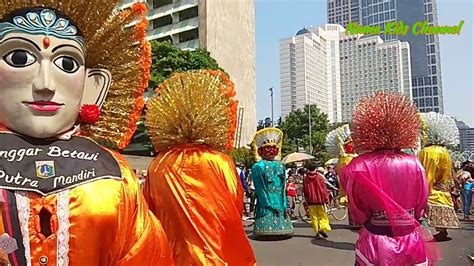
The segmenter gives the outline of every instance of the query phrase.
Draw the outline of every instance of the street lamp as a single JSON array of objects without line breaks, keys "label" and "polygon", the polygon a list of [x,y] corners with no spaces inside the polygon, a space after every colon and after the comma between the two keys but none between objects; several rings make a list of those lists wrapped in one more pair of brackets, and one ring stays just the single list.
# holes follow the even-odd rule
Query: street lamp
[{"label": "street lamp", "polygon": [[311,121],[312,123],[311,118],[311,104],[309,104],[309,110],[308,114],[309,113],[308,117],[309,121],[309,151],[312,156],[312,126]]},{"label": "street lamp", "polygon": [[271,99],[271,111],[272,127],[274,127],[274,115],[273,100],[273,87],[272,87],[270,88],[269,88]]}]

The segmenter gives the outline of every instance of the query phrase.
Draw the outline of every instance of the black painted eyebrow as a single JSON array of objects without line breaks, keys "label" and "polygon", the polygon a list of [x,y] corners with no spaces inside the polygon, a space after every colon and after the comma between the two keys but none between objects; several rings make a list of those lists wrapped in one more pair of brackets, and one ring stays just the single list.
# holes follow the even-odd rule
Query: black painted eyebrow
[{"label": "black painted eyebrow", "polygon": [[83,51],[78,48],[75,46],[67,44],[61,44],[63,45],[59,45],[52,49],[52,51],[53,53],[59,49],[65,47],[71,47],[77,50],[82,54],[83,54]]},{"label": "black painted eyebrow", "polygon": [[20,37],[12,37],[10,38],[3,40],[5,41],[0,42],[1,43],[3,43],[9,40],[15,39],[19,39],[27,42],[34,46],[39,52],[41,52],[41,48],[34,42],[26,38]]}]

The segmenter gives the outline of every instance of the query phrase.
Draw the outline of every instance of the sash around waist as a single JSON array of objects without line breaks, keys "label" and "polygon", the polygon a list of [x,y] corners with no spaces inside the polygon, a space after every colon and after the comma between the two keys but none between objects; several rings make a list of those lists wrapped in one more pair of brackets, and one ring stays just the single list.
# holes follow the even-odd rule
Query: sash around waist
[{"label": "sash around waist", "polygon": [[370,221],[365,224],[364,225],[365,229],[371,233],[377,235],[384,235],[390,237],[395,237],[404,236],[409,234],[413,232],[415,229],[414,225],[395,225],[394,227],[387,225],[376,225],[372,224]]}]

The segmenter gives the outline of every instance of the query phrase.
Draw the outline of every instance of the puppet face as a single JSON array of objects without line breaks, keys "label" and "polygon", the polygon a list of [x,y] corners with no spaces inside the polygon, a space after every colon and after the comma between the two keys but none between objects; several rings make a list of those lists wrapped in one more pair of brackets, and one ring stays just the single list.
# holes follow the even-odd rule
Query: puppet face
[{"label": "puppet face", "polygon": [[351,154],[355,153],[355,150],[354,145],[352,140],[351,140],[345,144],[344,145],[344,149],[346,153]]},{"label": "puppet face", "polygon": [[272,161],[278,156],[279,152],[279,148],[277,146],[271,145],[273,146],[267,146],[259,148],[258,151],[259,155],[265,160]]},{"label": "puppet face", "polygon": [[32,137],[43,138],[51,137],[68,130],[73,126],[77,118],[84,89],[85,75],[86,74],[84,48],[77,41],[61,39],[57,37],[14,32],[5,35],[0,41],[0,122],[12,130]]},{"label": "puppet face", "polygon": [[58,15],[56,11],[44,8],[24,8],[15,11],[0,20],[0,123],[13,131],[36,138],[49,138],[70,130],[76,122],[82,104],[96,104],[99,108],[104,102],[110,85],[111,77],[110,72],[104,69],[86,69],[85,40],[76,26],[66,17],[62,14]]}]

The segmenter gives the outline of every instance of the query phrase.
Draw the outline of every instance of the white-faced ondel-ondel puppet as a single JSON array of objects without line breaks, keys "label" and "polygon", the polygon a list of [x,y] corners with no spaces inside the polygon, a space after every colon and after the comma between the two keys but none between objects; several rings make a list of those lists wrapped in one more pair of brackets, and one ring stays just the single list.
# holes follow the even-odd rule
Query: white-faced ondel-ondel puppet
[{"label": "white-faced ondel-ondel puppet", "polygon": [[[171,257],[166,238],[158,221],[150,212],[139,191],[137,181],[125,160],[118,154],[103,147],[97,143],[105,143],[120,149],[126,146],[136,128],[135,124],[143,106],[142,93],[147,86],[150,64],[150,48],[145,39],[147,23],[144,19],[147,10],[145,4],[138,4],[127,10],[119,12],[113,11],[118,1],[78,1],[74,0],[12,1],[0,1],[0,186],[3,198],[0,226],[1,254],[5,265],[169,265]],[[136,26],[124,27],[137,20]]]}]

